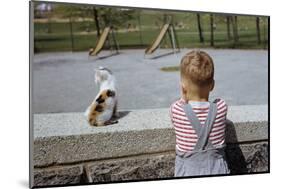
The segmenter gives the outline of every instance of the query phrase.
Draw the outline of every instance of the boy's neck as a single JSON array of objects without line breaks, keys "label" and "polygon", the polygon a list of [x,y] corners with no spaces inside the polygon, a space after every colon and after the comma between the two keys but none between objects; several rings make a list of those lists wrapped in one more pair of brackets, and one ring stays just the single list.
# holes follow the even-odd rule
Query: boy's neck
[{"label": "boy's neck", "polygon": [[213,87],[209,86],[199,86],[191,82],[184,85],[183,83],[182,88],[182,95],[183,99],[187,102],[190,101],[207,102],[209,99],[209,95],[212,90]]},{"label": "boy's neck", "polygon": [[186,102],[188,101],[192,101],[205,102],[209,100],[209,91],[208,93],[202,94],[194,94],[190,93],[186,94],[183,94],[183,98]]}]

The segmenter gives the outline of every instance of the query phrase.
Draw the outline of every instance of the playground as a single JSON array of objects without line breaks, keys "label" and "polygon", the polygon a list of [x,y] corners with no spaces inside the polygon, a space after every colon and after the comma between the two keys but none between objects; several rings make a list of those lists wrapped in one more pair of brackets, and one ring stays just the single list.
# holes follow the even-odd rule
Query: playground
[{"label": "playground", "polygon": [[111,69],[116,77],[118,90],[119,109],[126,110],[160,108],[168,108],[172,102],[179,98],[180,94],[178,65],[186,52],[195,48],[199,48],[208,52],[213,58],[215,65],[215,76],[216,86],[211,95],[211,99],[219,97],[224,98],[229,105],[263,105],[268,103],[268,62],[267,39],[268,26],[267,17],[203,13],[180,12],[97,7],[93,6],[80,6],[51,4],[47,10],[37,9],[43,4],[39,4],[35,10],[34,31],[34,60],[32,66],[33,74],[33,113],[83,112],[97,94],[98,89],[94,82],[94,69],[102,66]]},{"label": "playground", "polygon": [[[144,49],[138,50],[121,50],[119,54],[102,59],[96,57],[88,56],[88,52],[78,52],[42,53],[34,55],[33,74],[33,109],[34,113],[77,112],[83,112],[98,92],[97,87],[94,82],[94,69],[100,66],[103,66],[111,69],[117,78],[119,105],[119,109],[126,110],[153,108],[168,108],[173,101],[178,98],[180,93],[179,82],[179,72],[176,71],[172,72],[162,71],[161,68],[179,65],[181,57],[191,49],[181,49],[180,53],[173,54],[155,59],[144,58]],[[203,49],[212,56],[215,64],[215,76],[216,86],[210,98],[220,97],[225,99],[229,105],[259,105],[268,103],[268,52],[264,50],[233,50]],[[170,49],[161,49],[160,53],[172,52]],[[106,51],[105,54],[111,53]]]},{"label": "playground", "polygon": [[155,108],[166,108],[180,96],[178,65],[183,55],[190,50],[197,48],[207,51],[214,58],[216,87],[211,95],[211,99],[219,97],[224,98],[229,105],[259,105],[268,103],[268,53],[267,49],[268,33],[268,17],[203,13],[163,11],[141,9],[105,8],[86,5],[39,4],[35,6],[34,35],[34,61],[32,65],[33,75],[33,113],[83,112],[97,94],[97,87],[94,82],[94,69],[102,66],[111,69],[116,76],[118,89],[119,109],[124,110]]},{"label": "playground", "polygon": [[[34,54],[31,58],[32,122],[34,138],[33,147],[33,172],[35,186],[43,186],[93,183],[97,182],[165,178],[174,177],[175,134],[169,115],[169,108],[181,95],[179,66],[182,58],[189,51],[199,49],[206,52],[212,57],[215,68],[215,86],[209,97],[210,102],[217,98],[223,98],[229,106],[227,116],[225,137],[227,162],[232,174],[256,173],[269,171],[268,162],[268,102],[269,82],[268,17],[207,13],[165,11],[128,8],[99,7],[94,5],[39,4],[35,6],[34,33]],[[112,71],[116,79],[118,106],[118,123],[100,127],[90,127],[84,115],[85,111],[100,90],[95,83],[95,68],[104,67]],[[97,112],[99,105],[92,109]]]}]

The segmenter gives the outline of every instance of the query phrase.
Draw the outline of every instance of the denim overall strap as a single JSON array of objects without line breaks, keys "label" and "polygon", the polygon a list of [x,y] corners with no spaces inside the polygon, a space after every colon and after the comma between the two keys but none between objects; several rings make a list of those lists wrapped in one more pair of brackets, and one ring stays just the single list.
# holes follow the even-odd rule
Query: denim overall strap
[{"label": "denim overall strap", "polygon": [[206,149],[207,148],[212,148],[213,146],[211,142],[209,140],[209,135],[213,125],[214,121],[216,117],[217,110],[217,106],[216,103],[210,103],[210,105],[208,115],[204,124],[202,126],[198,118],[192,109],[192,107],[189,103],[185,105],[184,106],[183,108],[185,112],[187,117],[191,124],[197,135],[198,140],[195,146],[193,151],[201,151]]}]

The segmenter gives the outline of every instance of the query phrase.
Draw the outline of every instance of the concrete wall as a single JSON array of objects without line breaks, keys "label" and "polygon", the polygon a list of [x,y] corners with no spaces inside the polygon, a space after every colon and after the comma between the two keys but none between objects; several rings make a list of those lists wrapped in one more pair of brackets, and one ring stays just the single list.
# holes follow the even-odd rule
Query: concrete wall
[{"label": "concrete wall", "polygon": [[[115,181],[164,178],[168,178],[173,177],[175,152],[175,137],[173,129],[169,119],[169,114],[168,109],[153,109],[149,110],[142,110],[121,112],[121,117],[118,124],[112,125],[105,127],[89,127],[81,113],[36,114],[33,116],[34,120],[34,141],[33,166],[34,186],[58,185]],[[228,163],[232,174],[237,174],[259,172],[268,172],[268,107],[264,105],[257,106],[237,106],[229,107],[227,130],[227,146],[226,151]]]}]

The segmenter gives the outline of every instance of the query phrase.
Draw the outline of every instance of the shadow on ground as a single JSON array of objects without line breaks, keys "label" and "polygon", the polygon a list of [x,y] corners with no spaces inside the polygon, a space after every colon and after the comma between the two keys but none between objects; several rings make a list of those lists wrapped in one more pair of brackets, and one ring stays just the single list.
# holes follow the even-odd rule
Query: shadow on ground
[{"label": "shadow on ground", "polygon": [[117,117],[114,117],[113,116],[112,121],[117,121],[128,115],[131,111],[120,111],[119,110],[118,115]]}]

